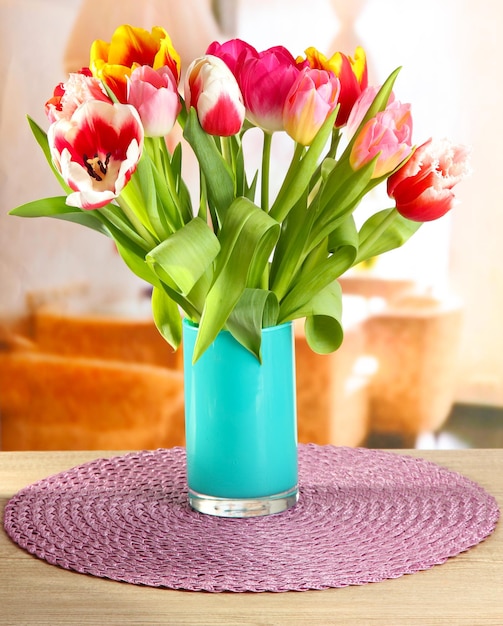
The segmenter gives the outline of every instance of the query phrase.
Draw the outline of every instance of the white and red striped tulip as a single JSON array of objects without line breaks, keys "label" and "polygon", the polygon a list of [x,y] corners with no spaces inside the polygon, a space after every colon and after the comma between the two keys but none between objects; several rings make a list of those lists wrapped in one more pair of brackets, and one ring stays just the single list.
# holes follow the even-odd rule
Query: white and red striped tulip
[{"label": "white and red striped tulip", "polygon": [[229,136],[234,135],[240,131],[245,117],[245,109],[242,95],[235,77],[224,61],[212,55],[206,55],[193,61],[187,70],[184,87],[184,96],[187,109],[194,107],[197,113],[200,124],[204,131],[211,135],[222,136]]},{"label": "white and red striped tulip", "polygon": [[65,181],[74,191],[67,198],[67,205],[89,210],[103,207],[119,195],[135,170],[143,149],[144,133],[139,116],[135,108],[129,105],[91,100],[81,105],[69,119],[62,119],[52,124],[48,130],[48,141],[54,163]]}]

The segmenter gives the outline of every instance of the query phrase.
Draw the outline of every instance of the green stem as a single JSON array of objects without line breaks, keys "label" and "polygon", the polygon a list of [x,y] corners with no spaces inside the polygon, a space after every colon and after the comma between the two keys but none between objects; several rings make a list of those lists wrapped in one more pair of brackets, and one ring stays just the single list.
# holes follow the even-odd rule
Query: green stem
[{"label": "green stem", "polygon": [[117,198],[117,202],[126,216],[127,217],[138,234],[149,246],[155,247],[158,243],[147,229],[142,223],[126,200],[120,196]]},{"label": "green stem", "polygon": [[388,214],[382,221],[377,228],[374,229],[365,239],[361,241],[359,245],[357,257],[354,264],[359,263],[361,259],[367,258],[368,252],[374,244],[379,238],[395,220],[399,215],[395,207],[393,207]]},{"label": "green stem", "polygon": [[232,152],[229,137],[221,137],[220,139],[221,151],[222,155],[231,168],[233,167]]},{"label": "green stem", "polygon": [[261,186],[261,207],[265,212],[269,212],[269,195],[270,173],[270,162],[272,139],[272,134],[264,131],[264,137],[262,157]]}]

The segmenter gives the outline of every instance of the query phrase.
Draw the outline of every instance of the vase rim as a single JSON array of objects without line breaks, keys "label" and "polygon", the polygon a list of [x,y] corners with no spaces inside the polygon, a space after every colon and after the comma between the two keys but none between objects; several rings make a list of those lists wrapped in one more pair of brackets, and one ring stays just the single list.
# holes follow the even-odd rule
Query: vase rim
[{"label": "vase rim", "polygon": [[[262,333],[268,333],[283,327],[289,327],[293,325],[293,321],[287,321],[280,324],[263,328],[262,329]],[[186,317],[183,317],[183,323],[186,327],[197,329],[199,328],[199,324],[193,321]],[[230,332],[229,330],[224,328],[219,332]]]}]

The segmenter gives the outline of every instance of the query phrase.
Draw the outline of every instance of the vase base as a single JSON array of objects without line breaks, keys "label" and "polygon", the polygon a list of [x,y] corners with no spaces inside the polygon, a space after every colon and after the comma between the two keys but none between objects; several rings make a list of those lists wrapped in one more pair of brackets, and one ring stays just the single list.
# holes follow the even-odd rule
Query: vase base
[{"label": "vase base", "polygon": [[209,496],[195,492],[189,489],[189,503],[192,508],[198,512],[219,517],[236,518],[246,518],[277,514],[285,511],[294,506],[298,501],[299,494],[297,485],[293,489],[269,496],[241,499]]}]

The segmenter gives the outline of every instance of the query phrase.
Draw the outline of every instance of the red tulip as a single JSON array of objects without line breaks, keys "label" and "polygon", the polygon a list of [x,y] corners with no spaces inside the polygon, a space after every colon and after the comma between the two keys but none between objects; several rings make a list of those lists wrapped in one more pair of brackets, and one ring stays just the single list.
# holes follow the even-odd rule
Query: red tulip
[{"label": "red tulip", "polygon": [[187,70],[184,88],[185,102],[188,110],[191,106],[196,109],[199,121],[204,131],[212,135],[223,136],[230,136],[239,132],[244,121],[245,111],[243,100],[237,81],[228,66],[219,58],[210,55],[206,55],[193,61]]},{"label": "red tulip", "polygon": [[347,121],[354,104],[360,95],[366,88],[368,84],[368,79],[366,57],[364,50],[360,47],[356,48],[354,59],[344,54],[337,52],[329,59],[313,47],[306,49],[306,57],[310,67],[332,71],[340,81],[341,85],[341,90],[339,98],[340,108],[336,120],[336,127],[342,127]]},{"label": "red tulip", "polygon": [[452,188],[470,173],[468,161],[468,150],[465,146],[453,144],[447,140],[434,141],[430,139],[418,147],[411,158],[396,172],[388,179],[387,188],[389,196],[395,199],[397,211],[403,216],[411,220],[420,222],[431,221],[443,216],[453,207],[455,198]]},{"label": "red tulip", "polygon": [[136,109],[129,105],[108,103],[92,100],[83,104],[77,109],[69,120],[63,119],[52,124],[48,130],[48,141],[54,163],[65,181],[75,192],[68,196],[66,204],[86,209],[94,209],[103,207],[119,195],[135,170],[141,155],[143,144],[143,128]]}]

